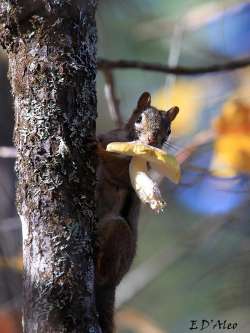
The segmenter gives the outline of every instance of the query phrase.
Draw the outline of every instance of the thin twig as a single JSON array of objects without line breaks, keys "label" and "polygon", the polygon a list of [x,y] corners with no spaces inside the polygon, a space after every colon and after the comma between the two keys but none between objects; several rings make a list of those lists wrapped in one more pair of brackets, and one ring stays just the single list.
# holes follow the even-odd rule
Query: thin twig
[{"label": "thin twig", "polygon": [[[182,45],[184,31],[183,30],[183,26],[179,23],[180,24],[175,24],[170,43],[170,47],[168,57],[167,65],[170,67],[177,66],[180,58]],[[176,81],[176,75],[172,74],[167,74],[166,78],[165,85],[166,90],[172,86],[173,86]]]},{"label": "thin twig", "polygon": [[[179,163],[183,163],[193,152],[194,151],[200,146],[211,141],[214,137],[214,133],[210,130],[206,130],[201,132],[196,135],[190,144],[180,150],[177,154],[177,158],[179,162]],[[0,158],[16,158],[16,151],[15,147],[6,147],[2,146],[1,148],[0,146]]]},{"label": "thin twig", "polygon": [[250,66],[250,58],[246,58],[242,59],[229,61],[222,64],[216,64],[209,66],[200,67],[196,67],[192,68],[193,67],[176,66],[172,67],[158,63],[150,63],[142,61],[130,60],[110,60],[101,58],[98,62],[98,69],[104,71],[111,69],[134,69],[152,71],[163,73],[168,73],[178,75],[186,75],[184,76],[192,75],[213,73],[225,71],[230,71],[235,70],[249,66]]},{"label": "thin twig", "polygon": [[158,253],[146,260],[140,265],[133,270],[127,273],[123,280],[117,289],[116,304],[116,309],[120,308],[127,303],[139,293],[142,291],[165,270],[169,269],[170,266],[183,258],[190,256],[198,250],[199,251],[200,246],[209,241],[218,230],[224,225],[225,221],[223,219],[215,223],[209,225],[205,223],[203,226],[193,227],[190,234],[193,236],[192,240],[189,246],[187,247],[174,248],[170,246],[166,246]]},{"label": "thin twig", "polygon": [[210,142],[214,139],[215,135],[213,131],[211,130],[207,130],[199,133],[195,136],[191,143],[182,149],[178,152],[176,157],[179,163],[181,164],[185,162],[195,150],[199,148],[200,146]]},{"label": "thin twig", "polygon": [[0,158],[16,158],[16,151],[15,147],[6,147],[2,146],[1,148],[0,146]]},{"label": "thin twig", "polygon": [[115,83],[112,71],[109,69],[103,68],[103,73],[105,81],[105,85],[104,90],[111,118],[114,122],[117,127],[122,127],[123,123],[123,120],[120,111],[119,105],[119,101],[116,95]]},{"label": "thin twig", "polygon": [[146,315],[141,313],[137,310],[131,309],[124,309],[116,313],[116,323],[119,330],[120,332],[120,329],[133,329],[133,331],[135,331],[139,333],[167,333],[166,329],[164,331],[157,326],[156,323],[152,322]]},{"label": "thin twig", "polygon": [[[176,154],[176,158],[179,163],[179,164],[183,164],[199,147],[203,145],[212,141],[215,137],[215,136],[214,132],[211,129],[202,131],[195,135],[191,142],[183,148],[177,150],[179,151]],[[151,177],[158,183],[159,183],[163,180],[164,176],[160,173],[156,172],[152,169],[150,172]],[[209,169],[205,169],[205,168],[201,170],[201,168],[194,167],[192,168],[199,172],[199,174],[202,170],[202,174],[209,174],[211,173]]]},{"label": "thin twig", "polygon": [[165,269],[180,257],[184,253],[183,250],[178,250],[171,247],[167,246],[154,256],[148,259],[143,263],[133,270],[127,273],[122,282],[118,287],[117,291],[116,302],[116,309],[120,308],[123,305],[135,296],[138,292],[142,290],[153,280]]}]

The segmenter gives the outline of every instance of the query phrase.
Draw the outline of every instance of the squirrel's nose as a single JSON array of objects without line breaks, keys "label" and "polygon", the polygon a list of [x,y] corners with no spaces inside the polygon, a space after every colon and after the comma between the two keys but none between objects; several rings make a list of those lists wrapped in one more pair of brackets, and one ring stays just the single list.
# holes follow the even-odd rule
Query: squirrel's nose
[{"label": "squirrel's nose", "polygon": [[149,145],[153,145],[157,144],[157,140],[156,136],[150,136],[152,137],[148,137],[148,143]]}]

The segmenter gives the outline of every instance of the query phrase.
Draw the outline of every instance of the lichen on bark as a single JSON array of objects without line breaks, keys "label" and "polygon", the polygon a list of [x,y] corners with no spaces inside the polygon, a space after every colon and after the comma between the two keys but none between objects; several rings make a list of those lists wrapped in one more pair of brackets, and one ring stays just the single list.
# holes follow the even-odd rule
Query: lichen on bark
[{"label": "lichen on bark", "polygon": [[95,308],[94,288],[93,239],[95,223],[95,169],[96,165],[95,146],[96,95],[95,88],[96,64],[96,53],[95,0],[77,1],[13,0],[0,3],[0,42],[7,51],[9,62],[9,74],[14,100],[16,121],[14,138],[18,153],[16,167],[18,179],[17,194],[18,211],[22,221],[23,235],[24,270],[24,332],[99,332],[98,320]]}]

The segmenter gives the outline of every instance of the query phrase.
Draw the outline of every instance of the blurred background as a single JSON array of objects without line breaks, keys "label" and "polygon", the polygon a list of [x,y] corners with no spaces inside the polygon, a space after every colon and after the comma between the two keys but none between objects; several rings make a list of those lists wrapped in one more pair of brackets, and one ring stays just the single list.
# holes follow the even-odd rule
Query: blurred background
[{"label": "blurred background", "polygon": [[[181,333],[190,332],[191,320],[216,320],[238,323],[234,332],[249,333],[250,321],[250,135],[250,69],[247,67],[236,71],[190,76],[177,76],[137,70],[116,70],[112,72],[113,92],[119,101],[119,109],[123,118],[127,119],[135,106],[139,95],[144,91],[151,92],[154,106],[164,110],[176,104],[180,107],[180,112],[172,128],[172,136],[166,149],[177,156],[182,163],[182,182],[177,186],[165,181],[161,185],[168,205],[164,213],[156,215],[144,206],[141,213],[137,256],[133,266],[117,290],[117,327],[119,333]],[[250,1],[162,0],[100,0],[97,14],[98,30],[98,56],[104,58],[115,59],[141,60],[175,66],[179,65],[192,67],[219,64],[250,56]],[[21,333],[20,325],[22,260],[21,251],[21,230],[15,207],[15,190],[14,155],[12,150],[3,147],[11,147],[14,118],[10,89],[7,77],[7,60],[0,50],[0,252],[0,333]],[[110,86],[106,75],[99,71],[97,79],[98,105],[98,133],[112,129],[115,125],[110,116]],[[210,326],[204,332],[217,332]]]}]

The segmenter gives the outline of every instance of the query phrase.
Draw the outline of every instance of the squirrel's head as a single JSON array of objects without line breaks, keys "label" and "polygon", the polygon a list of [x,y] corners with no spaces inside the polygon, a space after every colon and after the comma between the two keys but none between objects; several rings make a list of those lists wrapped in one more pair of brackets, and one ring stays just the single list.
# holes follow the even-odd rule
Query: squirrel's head
[{"label": "squirrel's head", "polygon": [[160,148],[168,138],[171,132],[171,123],[175,118],[180,110],[176,105],[167,111],[159,110],[151,105],[151,96],[148,92],[144,92],[140,97],[137,103],[137,106],[129,120],[126,126],[129,131],[130,140],[138,140],[145,144],[151,145]]}]

